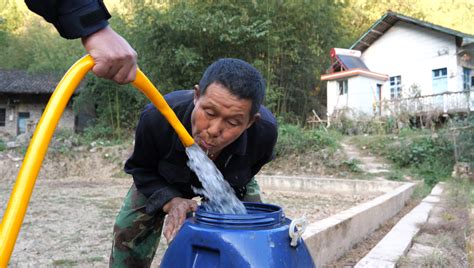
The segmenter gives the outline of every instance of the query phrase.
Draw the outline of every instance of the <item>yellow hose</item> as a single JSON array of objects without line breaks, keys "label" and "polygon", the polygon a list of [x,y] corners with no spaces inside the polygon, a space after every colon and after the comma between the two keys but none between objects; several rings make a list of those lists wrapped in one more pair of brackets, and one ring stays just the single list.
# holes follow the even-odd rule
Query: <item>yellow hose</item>
[{"label": "yellow hose", "polygon": [[[19,232],[25,215],[35,182],[37,177],[43,160],[56,127],[63,112],[74,91],[88,71],[94,66],[94,61],[90,55],[86,55],[75,63],[66,73],[57,86],[48,103],[31,140],[19,173],[0,226],[0,268],[7,267],[10,258]],[[136,79],[132,84],[144,93],[165,117],[175,130],[183,144],[187,147],[192,145],[194,141],[159,92],[144,74],[138,69]]]}]

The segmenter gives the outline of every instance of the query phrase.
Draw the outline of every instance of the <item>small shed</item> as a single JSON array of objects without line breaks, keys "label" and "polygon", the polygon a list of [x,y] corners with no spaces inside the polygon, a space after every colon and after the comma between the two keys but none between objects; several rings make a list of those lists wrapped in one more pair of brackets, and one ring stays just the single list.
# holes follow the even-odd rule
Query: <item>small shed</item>
[{"label": "small shed", "polygon": [[[29,73],[23,70],[4,70],[0,69],[0,138],[8,140],[12,139],[21,134],[32,134],[50,98],[60,79],[56,76],[49,74],[38,75]],[[75,124],[75,119],[71,103],[70,101],[67,106],[56,129],[65,129],[73,131]]]},{"label": "small shed", "polygon": [[336,110],[341,110],[347,107],[353,108],[351,111],[358,111],[359,113],[372,114],[377,107],[375,103],[381,101],[381,92],[382,86],[389,77],[388,75],[371,71],[360,58],[362,52],[355,50],[350,50],[346,49],[334,48],[330,52],[332,64],[330,74],[322,75],[321,80],[328,81],[327,90],[327,106],[328,114],[332,114]]}]

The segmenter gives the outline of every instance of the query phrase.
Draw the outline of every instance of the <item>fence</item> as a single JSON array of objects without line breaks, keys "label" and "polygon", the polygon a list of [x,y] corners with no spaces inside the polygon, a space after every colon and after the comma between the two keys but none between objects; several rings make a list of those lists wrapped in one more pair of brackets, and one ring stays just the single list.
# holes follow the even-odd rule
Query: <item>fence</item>
[{"label": "fence", "polygon": [[474,111],[474,90],[469,91],[449,92],[437,94],[390,100],[386,100],[376,103],[377,110],[381,112],[382,115],[393,115],[405,112],[416,114],[432,112],[449,113],[465,112]]}]

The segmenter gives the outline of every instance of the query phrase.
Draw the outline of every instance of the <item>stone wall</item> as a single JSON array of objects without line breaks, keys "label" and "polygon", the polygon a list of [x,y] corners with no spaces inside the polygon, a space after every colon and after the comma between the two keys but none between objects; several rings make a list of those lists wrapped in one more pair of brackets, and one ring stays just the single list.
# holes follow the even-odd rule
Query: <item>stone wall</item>
[{"label": "stone wall", "polygon": [[[29,118],[27,121],[27,131],[31,134],[33,133],[45,108],[50,96],[36,95],[34,96],[0,96],[0,108],[6,109],[5,120],[5,126],[0,126],[0,139],[5,141],[14,140],[18,134],[18,121],[19,113],[25,112],[29,113]],[[71,103],[69,103],[66,108],[61,118],[56,131],[60,130],[65,130],[74,131],[74,114]]]}]

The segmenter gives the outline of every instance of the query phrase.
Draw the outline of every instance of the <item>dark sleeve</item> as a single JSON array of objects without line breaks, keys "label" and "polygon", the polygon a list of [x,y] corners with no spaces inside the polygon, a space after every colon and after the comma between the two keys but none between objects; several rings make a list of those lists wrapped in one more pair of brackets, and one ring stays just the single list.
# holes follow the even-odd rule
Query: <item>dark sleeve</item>
[{"label": "dark sleeve", "polygon": [[276,121],[274,122],[268,122],[262,123],[261,128],[263,129],[259,130],[261,139],[259,149],[260,147],[262,151],[259,159],[255,162],[251,168],[251,171],[254,177],[258,173],[263,166],[271,161],[275,158],[275,147],[277,140],[278,134]]},{"label": "dark sleeve", "polygon": [[111,17],[102,0],[24,0],[29,9],[41,16],[47,21],[53,24],[62,37],[69,39],[73,39],[90,35],[104,28],[108,25],[108,19]]},{"label": "dark sleeve", "polygon": [[159,144],[159,139],[165,139],[161,137],[167,133],[163,130],[163,126],[166,125],[163,121],[163,117],[155,111],[149,106],[141,115],[136,131],[134,150],[132,156],[126,161],[125,168],[125,172],[132,175],[137,189],[148,198],[146,205],[146,212],[151,215],[162,211],[162,206],[175,197],[181,197],[182,193],[159,176],[158,171],[158,163],[161,158],[162,152],[167,149],[161,148],[165,144]]}]

